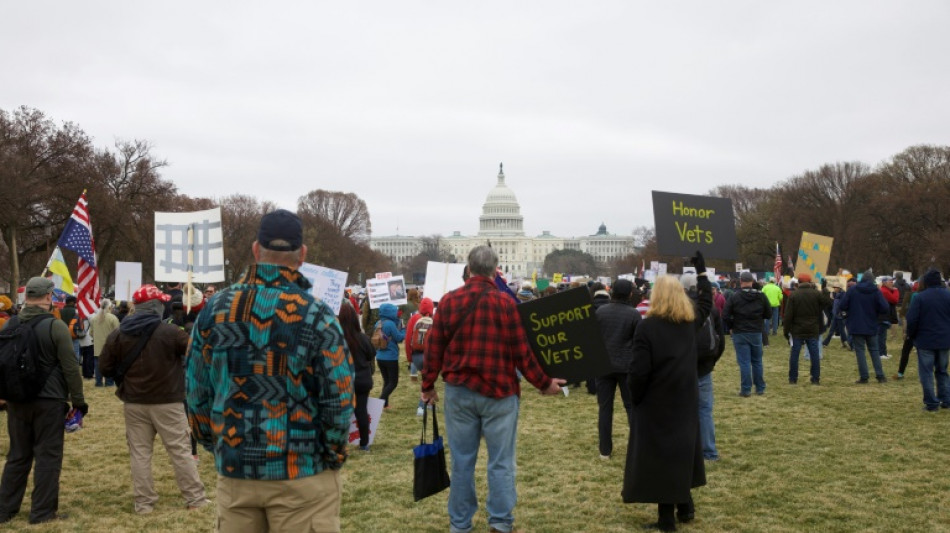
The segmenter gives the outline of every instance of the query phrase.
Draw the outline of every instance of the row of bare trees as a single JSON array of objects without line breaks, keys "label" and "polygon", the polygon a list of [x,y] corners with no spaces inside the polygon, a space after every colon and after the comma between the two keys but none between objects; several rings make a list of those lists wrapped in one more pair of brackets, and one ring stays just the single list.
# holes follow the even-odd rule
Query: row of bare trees
[{"label": "row of bare trees", "polygon": [[[28,278],[41,273],[81,193],[86,190],[98,258],[101,284],[107,288],[114,275],[115,261],[141,261],[145,280],[152,279],[154,260],[154,211],[179,212],[221,207],[228,281],[233,281],[253,260],[250,249],[262,214],[277,207],[272,203],[247,195],[236,194],[219,198],[193,198],[179,192],[175,184],[160,175],[167,162],[153,155],[151,144],[144,140],[118,141],[110,148],[97,148],[79,126],[68,122],[58,125],[41,111],[23,106],[11,112],[0,109],[0,278],[14,289]],[[351,273],[350,282],[391,268],[388,258],[369,249],[370,219],[365,202],[352,193],[315,190],[299,198],[298,211],[306,226],[310,261]],[[64,250],[68,264],[75,265],[75,255]]]},{"label": "row of bare trees", "polygon": [[[710,195],[731,198],[735,210],[739,261],[755,271],[771,271],[774,263],[776,242],[780,243],[783,256],[795,258],[803,231],[833,237],[834,242],[828,271],[835,272],[842,268],[856,272],[871,268],[880,274],[909,269],[916,277],[933,265],[945,272],[950,268],[950,240],[947,233],[950,225],[950,146],[917,145],[906,149],[874,168],[862,162],[842,162],[825,165],[790,178],[769,188],[752,188],[741,185],[721,185],[712,190]],[[617,262],[613,269],[615,273],[630,272],[644,261],[657,260],[668,261],[673,269],[682,262],[682,258],[659,256],[654,239],[650,239],[639,253]],[[734,269],[732,262],[711,262],[719,270],[730,271]]]}]

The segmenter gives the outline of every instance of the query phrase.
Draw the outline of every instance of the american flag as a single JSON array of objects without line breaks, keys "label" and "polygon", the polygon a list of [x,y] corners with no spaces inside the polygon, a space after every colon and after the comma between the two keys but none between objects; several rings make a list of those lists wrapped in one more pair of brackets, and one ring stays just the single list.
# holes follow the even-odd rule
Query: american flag
[{"label": "american flag", "polygon": [[782,259],[779,244],[780,243],[776,242],[776,252],[775,261],[773,269],[775,277],[777,284],[782,278]]},{"label": "american flag", "polygon": [[59,247],[78,253],[77,308],[80,318],[90,317],[99,307],[100,300],[98,274],[93,237],[85,192],[84,191],[78,201],[70,217],[58,242]]}]

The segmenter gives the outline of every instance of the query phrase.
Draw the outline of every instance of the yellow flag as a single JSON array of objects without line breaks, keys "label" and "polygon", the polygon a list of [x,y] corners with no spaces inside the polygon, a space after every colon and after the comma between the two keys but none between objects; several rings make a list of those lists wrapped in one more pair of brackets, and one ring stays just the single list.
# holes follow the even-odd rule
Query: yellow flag
[{"label": "yellow flag", "polygon": [[59,247],[57,245],[46,267],[49,272],[53,273],[52,279],[55,286],[64,292],[70,295],[75,295],[75,288],[69,270]]}]

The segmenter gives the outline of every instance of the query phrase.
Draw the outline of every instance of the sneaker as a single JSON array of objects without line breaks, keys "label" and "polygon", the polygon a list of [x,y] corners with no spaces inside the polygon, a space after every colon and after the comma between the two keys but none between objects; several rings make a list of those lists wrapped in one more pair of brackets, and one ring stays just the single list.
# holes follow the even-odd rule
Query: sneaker
[{"label": "sneaker", "polygon": [[738,396],[745,398],[747,398],[751,396],[751,393],[749,392],[740,392],[739,391]]},{"label": "sneaker", "polygon": [[795,385],[797,384],[797,380],[789,379],[789,384],[791,385]]},{"label": "sneaker", "polygon": [[187,506],[187,511],[194,511],[206,506],[212,503],[209,499],[205,498],[193,504]]},{"label": "sneaker", "polygon": [[876,378],[878,383],[885,383],[888,381],[886,377],[884,376],[879,376]]},{"label": "sneaker", "polygon": [[888,354],[885,354],[880,356],[881,359],[884,360],[890,359],[892,357]]},{"label": "sneaker", "polygon": [[934,407],[932,408],[925,405],[923,408],[923,411],[929,413],[935,413],[939,411],[939,407]]},{"label": "sneaker", "polygon": [[857,380],[853,383],[858,384],[866,384],[869,382],[867,378],[863,378],[858,380]]},{"label": "sneaker", "polygon": [[360,446],[359,449],[360,451],[365,452],[369,452],[370,450],[369,444],[365,446]]},{"label": "sneaker", "polygon": [[424,407],[418,407],[416,412],[416,416],[418,417],[422,417],[425,414]]},{"label": "sneaker", "polygon": [[599,457],[602,460],[610,460],[611,456],[611,455],[607,454],[609,455],[600,454]]},{"label": "sneaker", "polygon": [[895,380],[900,380],[904,379],[904,375],[901,373],[897,373],[891,378]]},{"label": "sneaker", "polygon": [[820,385],[820,380],[818,379],[811,379],[810,382],[813,385]]},{"label": "sneaker", "polygon": [[763,390],[761,391],[756,391],[755,394],[759,396],[763,396],[765,393],[765,391]]}]

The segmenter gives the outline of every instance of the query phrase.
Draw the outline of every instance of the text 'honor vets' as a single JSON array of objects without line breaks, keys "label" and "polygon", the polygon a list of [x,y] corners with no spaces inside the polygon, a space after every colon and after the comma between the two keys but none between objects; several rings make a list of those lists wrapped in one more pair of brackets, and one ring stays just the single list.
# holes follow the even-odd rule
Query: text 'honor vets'
[{"label": "text 'honor vets'", "polygon": [[731,200],[727,198],[712,197],[653,191],[653,202],[658,250],[660,254],[675,256],[692,256],[698,249],[708,258],[735,259],[737,254],[735,222]]}]

